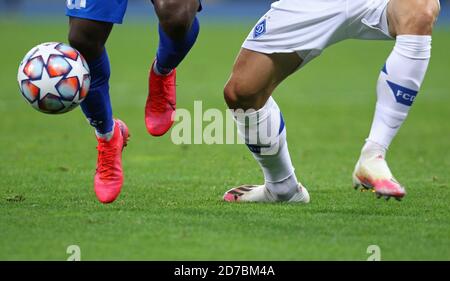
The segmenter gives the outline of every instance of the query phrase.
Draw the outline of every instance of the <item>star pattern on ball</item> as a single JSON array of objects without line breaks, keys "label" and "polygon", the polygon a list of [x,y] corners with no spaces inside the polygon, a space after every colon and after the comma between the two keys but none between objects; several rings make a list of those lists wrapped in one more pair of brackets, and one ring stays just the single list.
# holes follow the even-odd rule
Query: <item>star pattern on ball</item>
[{"label": "star pattern on ball", "polygon": [[47,95],[49,93],[51,94],[59,97],[60,95],[57,89],[56,90],[56,85],[60,82],[63,77],[64,76],[50,77],[46,68],[47,67],[44,67],[41,79],[35,80],[30,80],[31,83],[38,87],[41,91],[40,97],[41,99]]},{"label": "star pattern on ball", "polygon": [[38,51],[36,52],[29,58],[30,60],[36,57],[41,56],[45,65],[46,63],[47,65],[49,57],[52,55],[64,55],[58,50],[54,48],[60,43],[47,43],[49,44],[44,44],[40,45]]},{"label": "star pattern on ball", "polygon": [[80,55],[78,55],[77,60],[73,60],[69,58],[66,58],[71,67],[71,71],[65,76],[68,77],[77,77],[81,87],[82,84],[83,86],[84,76],[88,74],[89,74],[89,72],[84,66]]},{"label": "star pattern on ball", "polygon": [[18,73],[18,77],[17,78],[19,82],[20,89],[22,90],[22,82],[26,80],[30,80],[30,78],[25,74],[23,70],[24,70],[24,65],[26,64],[23,64],[19,69]]}]

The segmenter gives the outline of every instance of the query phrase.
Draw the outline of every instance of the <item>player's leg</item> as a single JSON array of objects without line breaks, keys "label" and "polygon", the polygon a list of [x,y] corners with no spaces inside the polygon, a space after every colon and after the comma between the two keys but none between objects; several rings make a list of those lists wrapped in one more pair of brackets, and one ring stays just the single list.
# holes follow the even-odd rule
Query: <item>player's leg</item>
[{"label": "player's leg", "polygon": [[301,202],[305,203],[309,202],[309,195],[304,187],[299,184],[296,177],[289,153],[286,140],[286,127],[280,109],[271,95],[277,85],[298,68],[302,61],[296,53],[274,54],[269,55],[248,50],[242,49],[235,63],[231,76],[224,89],[224,96],[229,108],[233,111],[240,135],[244,138],[247,145],[262,169],[265,179],[265,184],[261,186],[243,186],[229,190],[224,196],[225,200],[231,202],[239,201],[244,202],[269,202],[282,201]]},{"label": "player's leg", "polygon": [[199,32],[199,22],[196,16],[200,4],[198,0],[154,0],[154,8],[159,20],[159,44],[156,62],[154,67],[155,71],[159,74],[167,75],[178,66],[188,53],[194,44]]},{"label": "player's leg", "polygon": [[433,27],[439,11],[439,4],[437,0],[390,0],[387,9],[387,13],[390,34],[397,39],[395,45],[380,74],[377,85],[377,102],[375,114],[370,133],[362,150],[361,156],[354,171],[354,182],[356,187],[361,184],[367,188],[374,188],[379,196],[402,198],[405,194],[405,190],[393,177],[384,159],[388,148],[399,129],[405,120],[423,81],[431,55],[431,36]]},{"label": "player's leg", "polygon": [[110,67],[108,56],[104,45],[111,31],[113,24],[108,22],[102,22],[74,17],[70,17],[69,44],[81,52],[87,61],[90,69],[91,79],[91,83],[89,92],[86,98],[81,105],[83,112],[91,124],[95,129],[98,141],[98,156],[97,167],[94,182],[94,187],[97,197],[101,202],[106,203],[114,201],[119,194],[123,183],[123,174],[121,161],[122,149],[126,144],[128,136],[128,130],[126,126],[122,121],[113,119],[112,110],[109,94],[109,89]]},{"label": "player's leg", "polygon": [[176,68],[186,56],[196,41],[199,31],[199,22],[196,16],[197,12],[200,8],[200,4],[199,0],[153,0],[155,11],[159,19],[159,45],[156,58],[150,70],[149,85],[149,93],[145,110],[145,121],[148,132],[155,136],[160,136],[166,133],[170,128],[173,123],[173,115],[175,111],[176,103]]},{"label": "player's leg", "polygon": [[69,41],[70,45],[78,50],[85,58],[89,66],[91,74],[91,82],[89,94],[81,105],[83,111],[90,123],[95,129],[98,137],[111,138],[114,124],[110,99],[109,92],[110,64],[105,45],[106,41],[113,27],[113,23],[94,21],[93,20],[69,17]]}]

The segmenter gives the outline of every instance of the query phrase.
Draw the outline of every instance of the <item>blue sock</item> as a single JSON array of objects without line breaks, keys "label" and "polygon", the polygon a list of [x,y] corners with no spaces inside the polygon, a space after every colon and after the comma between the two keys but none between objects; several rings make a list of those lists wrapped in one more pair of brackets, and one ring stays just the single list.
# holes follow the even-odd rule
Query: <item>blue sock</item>
[{"label": "blue sock", "polygon": [[170,38],[163,30],[159,25],[159,34],[160,38],[159,47],[157,53],[157,63],[156,67],[160,73],[165,74],[169,73],[170,71],[178,66],[188,53],[194,44],[196,40],[199,33],[200,26],[197,17],[193,21],[191,28],[188,32],[183,40],[175,41]]},{"label": "blue sock", "polygon": [[110,62],[105,48],[100,57],[88,63],[90,69],[91,79],[91,83],[89,92],[85,100],[81,104],[82,110],[92,126],[96,129],[97,133],[104,134],[111,132],[113,129],[114,123],[112,115],[112,109],[109,94]]}]

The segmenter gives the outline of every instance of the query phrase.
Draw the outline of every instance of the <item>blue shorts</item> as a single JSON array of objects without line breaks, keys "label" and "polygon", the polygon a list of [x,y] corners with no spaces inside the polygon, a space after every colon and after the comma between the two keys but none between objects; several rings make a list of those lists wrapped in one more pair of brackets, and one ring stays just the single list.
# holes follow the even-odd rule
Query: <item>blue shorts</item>
[{"label": "blue shorts", "polygon": [[[105,22],[116,23],[120,24],[123,20],[126,11],[128,0],[66,0],[66,15],[71,17],[75,17]],[[199,11],[202,9],[201,0],[199,0],[200,4]]]}]

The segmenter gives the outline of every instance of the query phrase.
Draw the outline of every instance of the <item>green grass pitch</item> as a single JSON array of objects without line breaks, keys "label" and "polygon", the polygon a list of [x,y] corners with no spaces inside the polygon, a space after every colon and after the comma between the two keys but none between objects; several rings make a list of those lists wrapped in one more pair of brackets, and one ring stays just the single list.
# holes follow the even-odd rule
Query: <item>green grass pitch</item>
[{"label": "green grass pitch", "polygon": [[[407,187],[408,195],[402,202],[377,200],[373,194],[354,191],[351,185],[351,174],[363,142],[368,133],[375,103],[375,86],[379,71],[393,46],[393,42],[346,41],[330,48],[320,57],[290,78],[275,93],[287,123],[289,147],[299,179],[308,187],[313,201],[307,206],[280,204],[227,204],[221,201],[222,194],[231,187],[246,183],[262,184],[263,176],[245,145],[173,145],[169,136],[152,138],[145,131],[143,111],[147,92],[147,72],[157,44],[156,25],[131,23],[116,27],[108,44],[112,67],[111,92],[115,115],[128,123],[133,138],[124,153],[125,182],[121,196],[113,205],[102,205],[96,201],[92,185],[96,159],[95,138],[79,109],[61,116],[49,116],[37,112],[23,101],[16,84],[17,66],[26,51],[36,44],[47,41],[66,41],[67,24],[2,22],[0,28],[2,38],[0,76],[1,93],[0,106],[0,260],[66,260],[68,245],[80,245],[82,260],[366,260],[368,245],[379,245],[382,260],[450,260],[450,76],[449,31],[437,30],[433,43],[433,55],[425,82],[409,118],[392,145],[388,159],[394,174]],[[204,22],[198,43],[179,69],[178,80],[178,108],[193,109],[193,100],[202,100],[204,108],[226,109],[221,92],[241,43],[252,24],[223,25]]]}]

